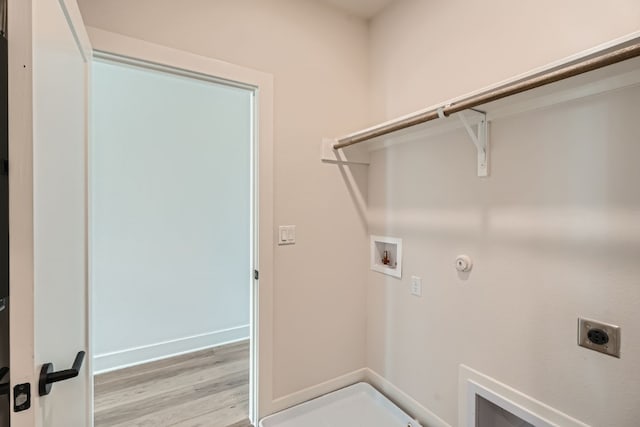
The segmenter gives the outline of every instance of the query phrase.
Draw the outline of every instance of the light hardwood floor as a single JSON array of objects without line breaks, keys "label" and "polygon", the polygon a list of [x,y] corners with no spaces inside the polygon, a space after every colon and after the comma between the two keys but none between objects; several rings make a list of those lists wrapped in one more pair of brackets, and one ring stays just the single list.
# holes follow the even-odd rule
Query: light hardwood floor
[{"label": "light hardwood floor", "polygon": [[165,427],[251,427],[248,418],[249,342],[241,342],[197,352],[95,376],[95,427],[133,427],[142,426]]}]

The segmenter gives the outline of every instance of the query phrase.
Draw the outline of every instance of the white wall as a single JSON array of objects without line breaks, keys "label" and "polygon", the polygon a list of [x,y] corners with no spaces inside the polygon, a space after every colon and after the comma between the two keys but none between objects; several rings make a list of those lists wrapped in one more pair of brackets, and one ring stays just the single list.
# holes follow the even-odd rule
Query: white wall
[{"label": "white wall", "polygon": [[[478,88],[637,29],[640,7],[633,1],[607,2],[482,2],[400,0],[371,22],[369,39],[367,25],[312,0],[234,1],[174,0],[110,1],[80,0],[86,24],[273,73],[275,77],[275,215],[277,224],[298,224],[298,245],[276,249],[274,389],[277,398],[368,365],[395,383],[454,426],[456,422],[457,365],[462,361],[576,417],[597,423],[613,412],[615,425],[630,425],[640,382],[630,365],[638,348],[638,336],[627,326],[638,322],[632,310],[640,298],[631,283],[639,273],[632,260],[639,255],[634,221],[638,211],[638,197],[626,184],[639,177],[630,164],[638,148],[631,144],[634,109],[622,114],[623,107],[637,106],[636,92],[523,117],[515,117],[493,126],[492,177],[481,181],[475,176],[473,150],[461,131],[426,144],[408,145],[375,154],[371,168],[352,167],[343,171],[318,162],[318,138],[338,135],[364,126],[369,118],[390,118]],[[575,344],[576,316],[587,315],[623,325],[623,358],[618,360],[580,349]],[[405,237],[405,278],[401,283],[367,271],[367,230]],[[354,172],[359,190],[370,196],[370,228],[362,221],[351,189],[343,180]],[[467,251],[477,262],[473,274],[463,283],[452,270],[453,256]],[[407,279],[412,273],[424,277],[424,298],[410,298]],[[497,326],[497,351],[482,341],[475,326]],[[538,344],[533,338],[539,325],[551,327],[550,343]],[[614,121],[599,121],[603,110],[622,112]],[[574,224],[577,211],[583,221],[567,231],[557,223]],[[579,237],[595,228],[600,234]],[[403,212],[405,221],[389,218]],[[590,125],[566,127],[567,122]]]},{"label": "white wall", "polygon": [[92,149],[91,153],[93,335],[96,372],[249,337],[250,276],[250,159],[252,108],[252,91],[114,63],[94,61],[92,73]]},{"label": "white wall", "polygon": [[[636,88],[494,121],[491,133],[491,176],[482,180],[475,175],[475,151],[463,130],[374,153],[369,176],[370,232],[404,238],[404,277],[400,282],[373,272],[369,273],[368,300],[367,364],[452,425],[457,425],[458,365],[463,363],[593,426],[635,426],[640,415],[640,374],[635,366],[640,354],[639,314],[640,238],[640,192],[633,183],[640,181],[637,118],[640,113],[640,89]],[[633,1],[606,2],[512,2],[414,1],[400,1],[373,20],[371,28],[372,84],[376,118],[388,118],[446,100],[640,28],[640,3]],[[578,315],[599,319],[622,326],[622,359],[615,359],[576,346],[576,325]],[[468,253],[475,262],[468,279],[458,275],[453,266],[456,254]],[[423,298],[411,297],[409,288],[411,274],[423,277]]]},{"label": "white wall", "polygon": [[[640,192],[631,183],[640,181],[636,160],[640,154],[635,123],[640,112],[640,89],[624,92],[492,122],[491,176],[481,180],[475,173],[475,152],[464,131],[375,153],[371,160],[370,195],[371,232],[404,238],[403,280],[399,281],[370,272],[368,303],[368,365],[449,423],[456,426],[458,365],[463,363],[583,421],[595,425],[635,426],[640,412],[635,403],[640,395],[640,375],[634,367],[640,354],[640,335],[635,328],[639,321],[640,289],[637,285],[640,251]],[[576,346],[577,317],[595,318],[622,326],[622,358],[618,360]],[[468,278],[459,276],[452,265],[457,254],[470,254],[475,264]],[[411,274],[423,277],[423,298],[415,298],[408,293]]]},{"label": "white wall", "polygon": [[379,120],[399,116],[478,89],[637,30],[640,25],[640,2],[633,0],[614,0],[605,2],[590,0],[537,1],[533,0],[514,1],[508,0],[474,1],[454,0],[398,0],[371,21],[371,90],[374,119]]},{"label": "white wall", "polygon": [[[322,137],[338,135],[365,125],[367,116],[368,35],[366,23],[347,16],[331,7],[312,0],[273,0],[268,2],[243,0],[165,0],[115,1],[81,0],[80,5],[87,25],[112,31],[272,73],[275,79],[275,224],[297,224],[297,245],[275,248],[275,327],[273,387],[275,397],[281,397],[363,367],[365,362],[365,285],[367,266],[366,226],[354,204],[342,173],[335,165],[324,165],[319,162],[319,144]],[[361,183],[366,180],[366,167],[362,166],[345,172],[347,179],[352,172]]]}]

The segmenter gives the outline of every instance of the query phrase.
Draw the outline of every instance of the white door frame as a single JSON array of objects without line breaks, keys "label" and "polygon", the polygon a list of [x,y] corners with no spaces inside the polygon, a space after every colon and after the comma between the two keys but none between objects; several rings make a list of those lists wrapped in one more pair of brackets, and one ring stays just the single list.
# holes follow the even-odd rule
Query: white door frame
[{"label": "white door frame", "polygon": [[[272,370],[273,312],[273,180],[273,77],[269,74],[206,57],[89,27],[88,31],[96,56],[110,59],[120,62],[128,62],[193,77],[201,77],[251,89],[254,94],[254,128],[252,158],[252,194],[253,230],[252,267],[259,271],[259,283],[254,279],[251,295],[251,351],[249,419],[257,426],[258,420],[270,412],[272,397]],[[90,353],[88,368],[92,370]]]}]

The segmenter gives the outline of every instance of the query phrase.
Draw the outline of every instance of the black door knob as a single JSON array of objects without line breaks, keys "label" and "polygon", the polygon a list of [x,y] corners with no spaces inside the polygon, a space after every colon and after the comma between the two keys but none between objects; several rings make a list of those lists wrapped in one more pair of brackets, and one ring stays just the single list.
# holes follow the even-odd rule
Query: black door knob
[{"label": "black door knob", "polygon": [[39,381],[39,396],[49,395],[53,383],[77,377],[82,366],[85,354],[85,351],[79,351],[76,356],[71,369],[53,372],[53,363],[45,363],[41,369]]}]

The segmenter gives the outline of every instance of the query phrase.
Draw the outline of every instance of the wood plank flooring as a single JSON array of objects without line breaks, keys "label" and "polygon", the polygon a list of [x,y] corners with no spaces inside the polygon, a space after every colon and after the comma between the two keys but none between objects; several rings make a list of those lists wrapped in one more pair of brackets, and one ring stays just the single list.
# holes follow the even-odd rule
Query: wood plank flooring
[{"label": "wood plank flooring", "polygon": [[145,426],[162,427],[251,427],[248,417],[249,367],[249,341],[242,342],[196,352],[95,376],[95,427],[141,427]]}]

